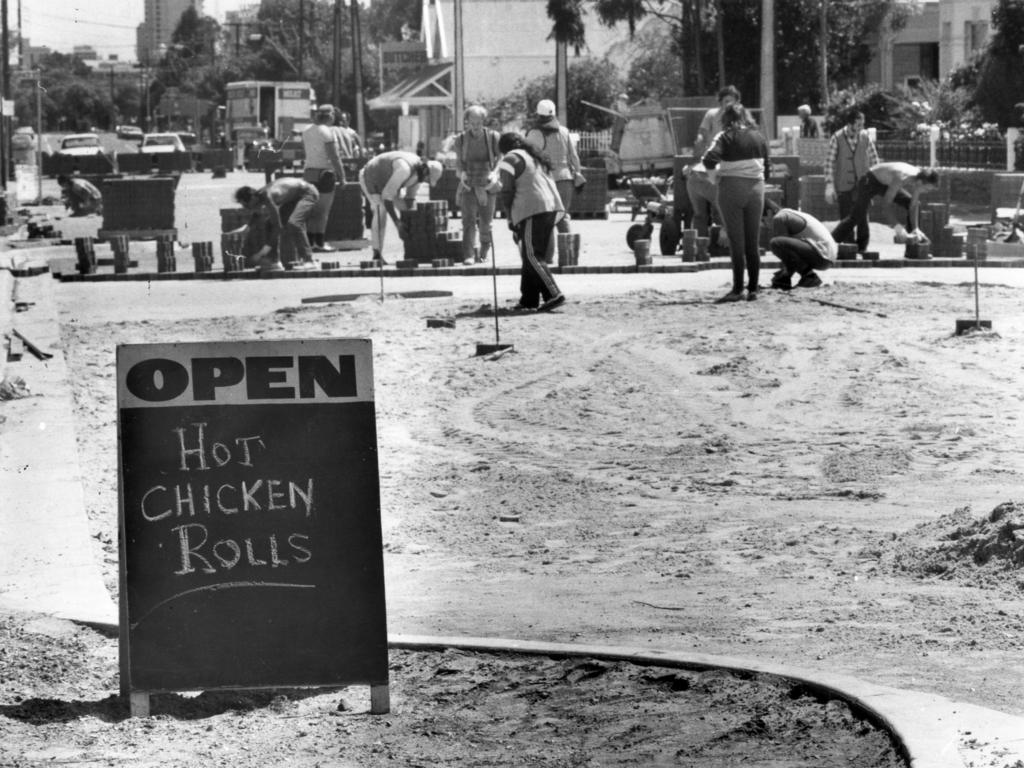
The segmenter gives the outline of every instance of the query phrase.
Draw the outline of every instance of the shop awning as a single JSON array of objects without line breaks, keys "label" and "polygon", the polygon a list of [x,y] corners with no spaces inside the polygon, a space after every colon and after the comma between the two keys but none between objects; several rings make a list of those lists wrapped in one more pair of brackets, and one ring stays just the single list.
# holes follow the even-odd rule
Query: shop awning
[{"label": "shop awning", "polygon": [[368,102],[369,109],[374,110],[401,109],[404,103],[411,108],[431,106],[453,106],[453,63],[447,63],[426,65],[420,72],[401,81],[384,93]]}]

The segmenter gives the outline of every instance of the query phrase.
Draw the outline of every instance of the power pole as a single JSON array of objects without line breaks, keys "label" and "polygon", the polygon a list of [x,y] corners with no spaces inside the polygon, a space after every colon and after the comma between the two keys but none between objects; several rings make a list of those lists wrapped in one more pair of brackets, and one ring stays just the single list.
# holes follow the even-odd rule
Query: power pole
[{"label": "power pole", "polygon": [[333,56],[332,63],[332,99],[335,106],[341,105],[341,56],[342,40],[341,36],[342,8],[341,0],[335,0],[333,10],[333,24],[332,47]]},{"label": "power pole", "polygon": [[304,0],[299,0],[298,38],[298,50],[297,54],[298,64],[298,76],[300,80],[303,79],[304,36],[305,24],[305,5]]},{"label": "power pole", "polygon": [[567,125],[567,43],[563,41],[556,41],[556,111],[559,122],[563,125]]},{"label": "power pole", "polygon": [[[0,0],[0,34],[2,34],[2,43],[0,43],[0,52],[2,71],[2,97],[5,102],[10,98],[10,65],[8,10],[8,0]],[[0,118],[0,181],[4,190],[6,190],[9,172],[9,162],[8,141],[10,121],[10,115],[4,114]],[[41,137],[37,137],[37,141],[41,141]]]},{"label": "power pole", "polygon": [[358,0],[351,0],[352,41],[353,69],[355,93],[354,97],[356,112],[356,130],[362,140],[365,141],[365,130],[361,57],[362,46]]},{"label": "power pole", "polygon": [[774,0],[762,0],[761,59],[761,86],[760,90],[761,112],[762,117],[761,126],[767,139],[775,138],[775,40],[774,29],[775,25]]},{"label": "power pole", "polygon": [[820,108],[824,109],[828,102],[828,97],[829,93],[828,86],[828,0],[822,0],[820,15],[820,78],[821,100]]},{"label": "power pole", "polygon": [[453,89],[454,93],[453,114],[453,123],[452,130],[457,131],[462,130],[462,117],[464,113],[465,73],[464,58],[462,0],[454,0],[453,14],[454,36],[454,56]]}]

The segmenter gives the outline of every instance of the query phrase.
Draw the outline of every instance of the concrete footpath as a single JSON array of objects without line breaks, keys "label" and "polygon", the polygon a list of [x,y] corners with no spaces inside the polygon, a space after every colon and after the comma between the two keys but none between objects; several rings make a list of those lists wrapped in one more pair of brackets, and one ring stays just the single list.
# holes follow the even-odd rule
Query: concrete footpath
[{"label": "concrete footpath", "polygon": [[[89,532],[81,483],[71,390],[60,342],[59,304],[96,322],[134,317],[178,317],[184,304],[193,317],[220,317],[301,303],[305,299],[341,294],[374,294],[380,287],[380,275],[224,282],[212,280],[138,280],[130,282],[61,283],[49,275],[13,277],[29,263],[23,251],[0,252],[0,328],[5,336],[15,327],[51,358],[39,360],[27,349],[20,361],[2,363],[3,379],[23,378],[31,396],[0,403],[0,608],[39,612],[86,623],[117,627],[117,610],[104,586],[98,558],[99,548]],[[613,658],[694,668],[739,669],[784,676],[849,701],[888,727],[904,748],[914,768],[964,768],[981,765],[1002,768],[1024,765],[1024,719],[930,694],[886,688],[846,677],[810,673],[795,667],[767,665],[756,660],[632,649],[553,644],[490,638],[412,638],[394,634],[391,646],[415,648],[444,647]],[[729,282],[724,267],[694,273],[640,273],[622,263],[622,270],[582,272],[558,276],[567,296],[605,295],[647,290],[692,292],[694,298],[711,298]],[[823,274],[826,281],[921,281],[963,283],[973,280],[973,270],[968,265],[940,268],[928,264],[895,268],[839,268]],[[493,285],[489,270],[463,277],[420,275],[385,279],[388,291],[448,290],[458,299],[491,301]],[[982,271],[982,282],[1024,287],[1024,270],[987,265]],[[516,299],[515,269],[499,278],[499,300]],[[64,246],[33,252],[31,261],[66,259],[74,250]],[[622,258],[623,247],[610,242],[603,252],[595,245],[591,258]]]}]

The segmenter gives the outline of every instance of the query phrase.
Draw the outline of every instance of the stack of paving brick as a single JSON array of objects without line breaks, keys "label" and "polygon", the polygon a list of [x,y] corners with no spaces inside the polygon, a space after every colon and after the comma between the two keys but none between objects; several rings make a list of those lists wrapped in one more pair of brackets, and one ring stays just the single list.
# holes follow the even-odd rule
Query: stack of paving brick
[{"label": "stack of paving brick", "polygon": [[347,182],[336,189],[331,210],[328,217],[325,238],[328,241],[355,240],[363,238],[364,234],[364,218],[362,190],[358,182]]},{"label": "stack of paving brick", "polygon": [[973,260],[984,261],[987,255],[987,244],[990,233],[989,227],[985,225],[968,226],[966,236],[966,254],[969,259]]},{"label": "stack of paving brick", "polygon": [[838,221],[838,205],[830,204],[825,201],[825,191],[826,183],[824,175],[805,175],[800,178],[800,189],[799,193],[800,209],[821,221]]},{"label": "stack of paving brick", "polygon": [[245,270],[246,265],[246,259],[243,249],[246,235],[244,233],[224,232],[221,236],[221,246],[222,262],[225,272],[233,272]]},{"label": "stack of paving brick", "polygon": [[213,242],[197,242],[192,244],[192,250],[195,266],[195,272],[199,273],[212,271],[214,262],[213,253]]},{"label": "stack of paving brick", "polygon": [[110,246],[113,254],[114,274],[120,274],[127,273],[130,263],[129,248],[130,250],[130,238],[126,235],[114,235],[109,240]]},{"label": "stack of paving brick", "polygon": [[103,190],[103,229],[116,231],[169,230],[174,228],[175,212],[175,179],[164,178],[110,178],[105,182]]},{"label": "stack of paving brick", "polygon": [[77,260],[77,270],[81,275],[95,274],[97,263],[93,238],[89,237],[75,238],[75,244]]},{"label": "stack of paving brick", "polygon": [[587,168],[584,172],[586,183],[582,190],[577,190],[573,196],[570,213],[573,218],[594,218],[607,219],[608,215],[608,174],[605,168]]},{"label": "stack of paving brick", "polygon": [[919,227],[931,241],[931,253],[937,258],[960,258],[963,254],[963,238],[954,234],[954,228],[949,223],[949,204],[941,202],[922,204],[919,213]]},{"label": "stack of paving brick", "polygon": [[168,238],[158,238],[156,241],[156,252],[158,273],[168,273],[177,271],[176,258],[173,239]]},{"label": "stack of paving brick", "polygon": [[459,216],[458,194],[459,180],[455,169],[445,168],[437,183],[430,188],[429,198],[433,201],[443,201],[447,203],[449,212],[453,216]]},{"label": "stack of paving brick", "polygon": [[461,261],[461,233],[448,231],[448,204],[444,201],[417,202],[415,209],[401,212],[401,221],[408,233],[404,245],[405,261],[417,264],[432,264],[438,260]]}]

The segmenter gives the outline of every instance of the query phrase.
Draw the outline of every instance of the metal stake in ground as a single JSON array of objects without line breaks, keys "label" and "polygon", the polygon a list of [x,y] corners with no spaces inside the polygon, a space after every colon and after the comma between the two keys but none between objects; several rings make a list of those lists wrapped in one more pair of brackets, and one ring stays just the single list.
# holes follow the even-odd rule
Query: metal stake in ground
[{"label": "metal stake in ground", "polygon": [[973,320],[966,320],[960,319],[956,320],[955,331],[955,335],[960,335],[970,329],[979,330],[983,328],[991,329],[992,325],[991,320],[984,320],[980,319],[980,300],[978,266],[978,260],[979,244],[975,243],[968,245],[968,256],[972,256],[973,265],[974,281],[975,313]]},{"label": "metal stake in ground", "polygon": [[491,248],[492,283],[493,287],[493,311],[495,330],[495,344],[490,344],[478,343],[476,349],[476,355],[479,356],[509,350],[513,348],[513,344],[500,344],[500,336],[498,310],[498,303],[496,273],[496,248],[492,239]]}]

